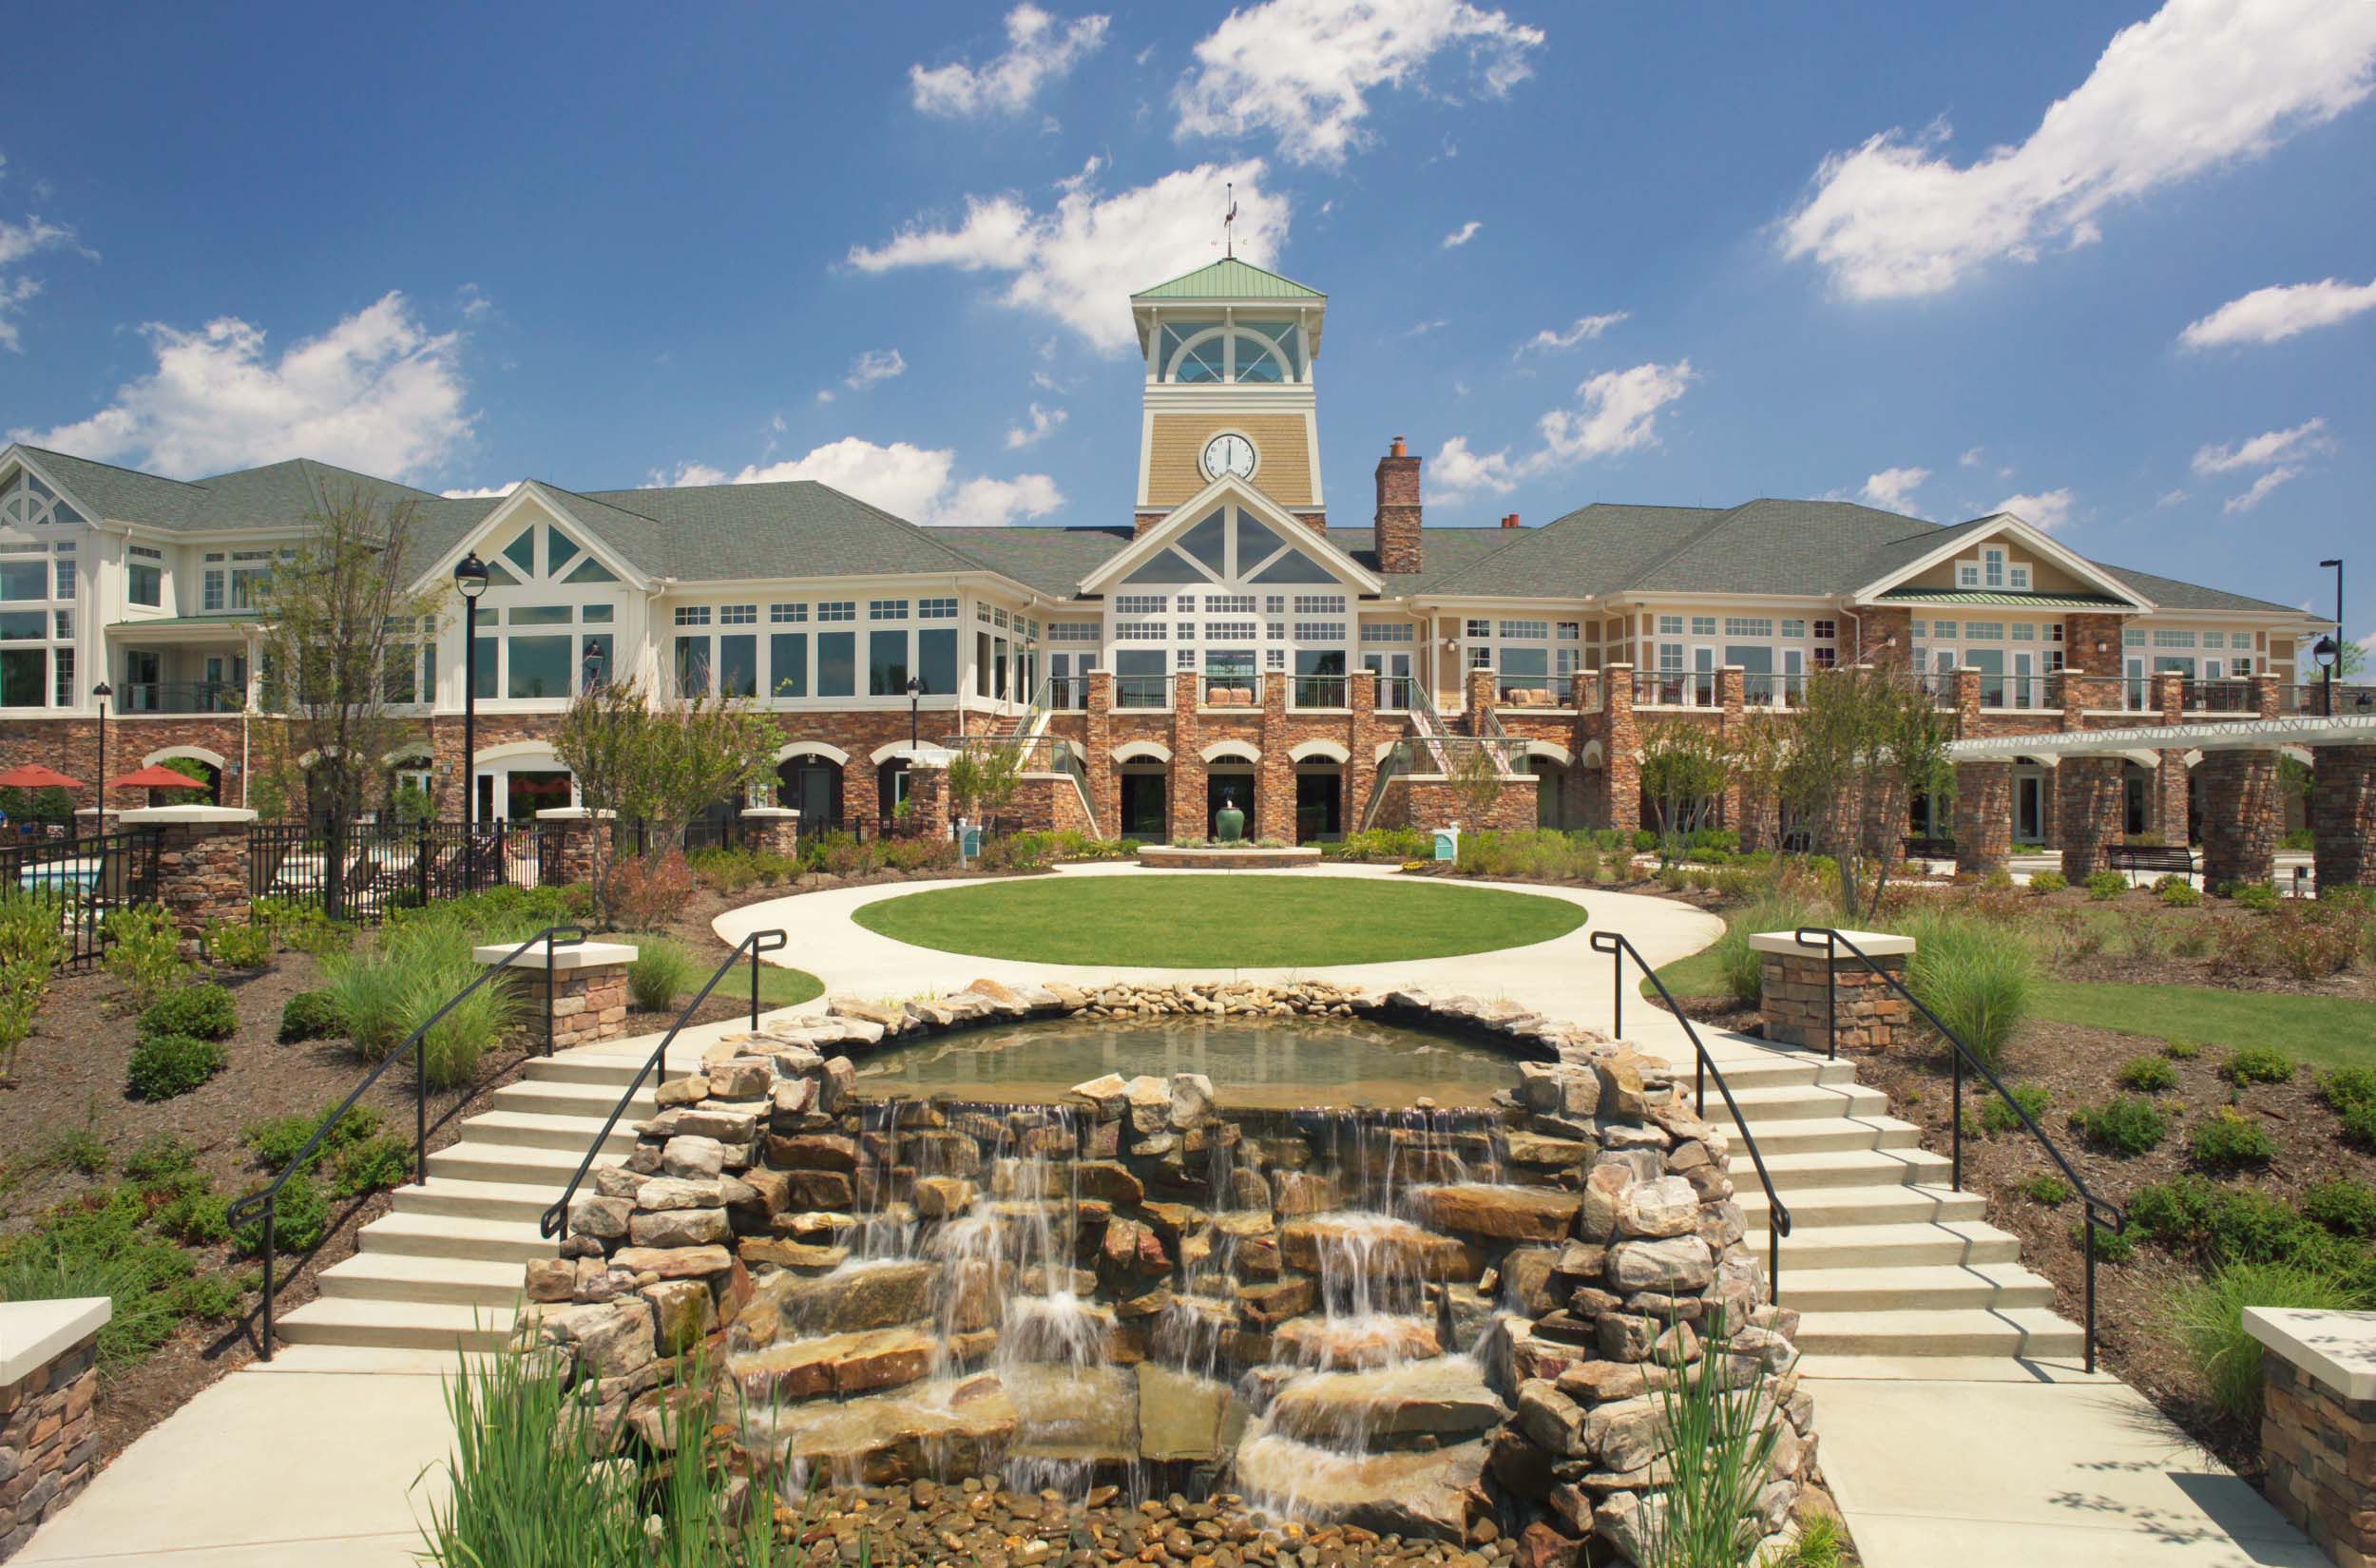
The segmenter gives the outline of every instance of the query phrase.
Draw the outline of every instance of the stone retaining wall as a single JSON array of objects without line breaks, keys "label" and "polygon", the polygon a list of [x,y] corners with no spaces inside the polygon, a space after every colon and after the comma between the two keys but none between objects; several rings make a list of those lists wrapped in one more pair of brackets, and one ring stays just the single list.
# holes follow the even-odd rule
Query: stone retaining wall
[{"label": "stone retaining wall", "polygon": [[[0,1386],[0,1562],[10,1558],[29,1539],[37,1526],[71,1503],[87,1482],[100,1445],[92,1409],[96,1389],[96,1326]],[[21,1319],[0,1306],[0,1328],[22,1331]],[[48,1309],[63,1304],[24,1304]]]}]

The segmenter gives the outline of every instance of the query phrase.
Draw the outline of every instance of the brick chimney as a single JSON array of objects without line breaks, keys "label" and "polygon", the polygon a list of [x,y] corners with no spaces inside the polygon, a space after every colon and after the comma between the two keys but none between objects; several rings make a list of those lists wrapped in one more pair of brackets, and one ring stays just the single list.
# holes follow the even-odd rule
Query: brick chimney
[{"label": "brick chimney", "polygon": [[1514,529],[1521,526],[1520,514],[1513,512],[1503,517],[1500,522],[1500,527],[1506,529]]},{"label": "brick chimney", "polygon": [[1394,436],[1389,452],[1379,460],[1376,468],[1375,552],[1380,574],[1416,573],[1422,569],[1420,458],[1407,453],[1404,436]]}]

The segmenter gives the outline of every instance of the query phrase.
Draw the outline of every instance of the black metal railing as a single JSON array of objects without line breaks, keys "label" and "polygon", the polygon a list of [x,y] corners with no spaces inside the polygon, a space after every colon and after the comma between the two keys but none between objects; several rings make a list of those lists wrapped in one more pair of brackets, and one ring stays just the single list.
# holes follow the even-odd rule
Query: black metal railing
[{"label": "black metal railing", "polygon": [[667,1048],[719,985],[747,954],[750,965],[750,1027],[755,1031],[759,1027],[761,955],[787,947],[789,936],[781,927],[750,933],[742,940],[711,975],[659,1041],[652,1053],[626,1086],[559,1198],[540,1214],[540,1233],[547,1238],[565,1239],[569,1205],[605,1146],[610,1135],[649,1076],[656,1089],[666,1081],[665,1066]]},{"label": "black metal railing", "polygon": [[2249,679],[2189,679],[2183,687],[2182,707],[2183,711],[2229,714],[2251,714],[2257,712],[2257,698],[2253,681]]},{"label": "black metal railing", "polygon": [[158,835],[153,829],[132,829],[105,834],[61,838],[19,838],[0,846],[0,896],[31,900],[48,907],[54,913],[67,966],[84,967],[101,957],[106,945],[105,917],[114,909],[157,903]]},{"label": "black metal railing", "polygon": [[1171,704],[1171,683],[1168,676],[1117,676],[1114,684],[1114,706],[1118,709],[1164,709]]},{"label": "black metal railing", "polygon": [[1770,1300],[1779,1303],[1779,1240],[1792,1232],[1790,1212],[1777,1194],[1748,1122],[1693,1023],[1643,956],[1622,933],[1599,929],[1588,938],[1593,950],[1612,955],[1615,985],[1612,1035],[1621,1039],[1625,983],[1624,959],[1630,955],[1681,1027],[1694,1048],[1696,1062],[1695,1113],[1705,1120],[1707,1084],[1712,1075],[1721,1100],[1732,1116],[1768,1201],[1770,1214],[1768,1231]]},{"label": "black metal railing", "polygon": [[500,887],[535,887],[559,876],[562,856],[546,856],[548,831],[564,825],[494,819],[466,826],[459,822],[352,822],[336,832],[318,823],[254,823],[250,828],[250,898],[274,898],[321,909],[330,918],[366,924],[379,921],[390,908],[424,905],[467,893]]},{"label": "black metal railing", "polygon": [[1827,951],[1827,1057],[1836,1057],[1836,967],[1839,953],[1846,951],[1916,1011],[1949,1046],[1952,1072],[1951,1136],[1951,1190],[1962,1192],[1964,1122],[1963,1097],[1966,1063],[1994,1090],[2046,1153],[2082,1201],[2082,1248],[2084,1258],[2084,1369],[2092,1375],[2096,1367],[2096,1229],[2100,1224],[2117,1236],[2125,1232],[2124,1211],[2094,1195],[2082,1176],[1989,1067],[1893,974],[1878,964],[1849,936],[1834,928],[1801,927],[1793,933],[1798,946]]},{"label": "black metal railing", "polygon": [[1338,675],[1296,675],[1289,691],[1291,707],[1299,710],[1318,709],[1327,710],[1341,709],[1347,706],[1349,698],[1350,677]]},{"label": "black metal railing", "polygon": [[549,927],[520,943],[500,960],[487,965],[479,975],[444,1004],[373,1068],[321,1122],[289,1163],[263,1187],[234,1201],[225,1211],[225,1224],[236,1231],[261,1211],[261,1296],[259,1320],[260,1360],[270,1362],[274,1350],[275,1245],[278,1198],[286,1182],[308,1166],[332,1129],[393,1064],[411,1055],[414,1063],[415,1139],[412,1185],[425,1184],[428,1112],[427,1037],[452,1009],[541,943],[545,948],[545,1048],[551,1054],[554,1032],[554,947],[585,941],[582,927]]},{"label": "black metal railing", "polygon": [[1377,678],[1375,707],[1378,712],[1399,712],[1408,710],[1410,705],[1413,678],[1407,676],[1391,676],[1382,675]]}]

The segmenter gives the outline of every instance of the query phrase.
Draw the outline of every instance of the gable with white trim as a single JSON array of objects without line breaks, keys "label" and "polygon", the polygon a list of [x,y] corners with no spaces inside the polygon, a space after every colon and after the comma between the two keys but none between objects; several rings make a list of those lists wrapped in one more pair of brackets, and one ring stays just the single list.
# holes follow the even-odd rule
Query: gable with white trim
[{"label": "gable with white trim", "polygon": [[1149,528],[1127,547],[1081,582],[1082,594],[1097,595],[1147,586],[1283,591],[1320,584],[1373,595],[1382,591],[1382,582],[1315,530],[1240,480],[1227,474]]}]

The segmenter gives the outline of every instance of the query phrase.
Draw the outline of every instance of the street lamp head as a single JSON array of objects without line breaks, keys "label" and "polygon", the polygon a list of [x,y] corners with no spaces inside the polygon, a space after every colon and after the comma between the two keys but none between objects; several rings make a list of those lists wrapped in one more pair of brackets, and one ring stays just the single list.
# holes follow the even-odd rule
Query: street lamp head
[{"label": "street lamp head", "polygon": [[2311,649],[2311,655],[2314,661],[2323,668],[2331,669],[2338,661],[2340,650],[2334,638],[2329,635],[2321,637]]},{"label": "street lamp head", "polygon": [[604,657],[599,647],[589,647],[584,653],[583,660],[583,683],[585,689],[592,690],[601,685]]},{"label": "street lamp head", "polygon": [[2318,564],[2323,568],[2332,568],[2342,566],[2344,563],[2341,558],[2323,560]]},{"label": "street lamp head", "polygon": [[920,696],[926,691],[926,687],[920,676],[910,676],[908,679],[906,685],[906,693],[912,698]]},{"label": "street lamp head", "polygon": [[110,684],[104,680],[94,686],[92,695],[102,699],[109,698],[114,695]]},{"label": "street lamp head", "polygon": [[472,551],[454,566],[453,579],[457,589],[467,600],[475,601],[486,592],[489,584],[489,571],[488,565]]}]

